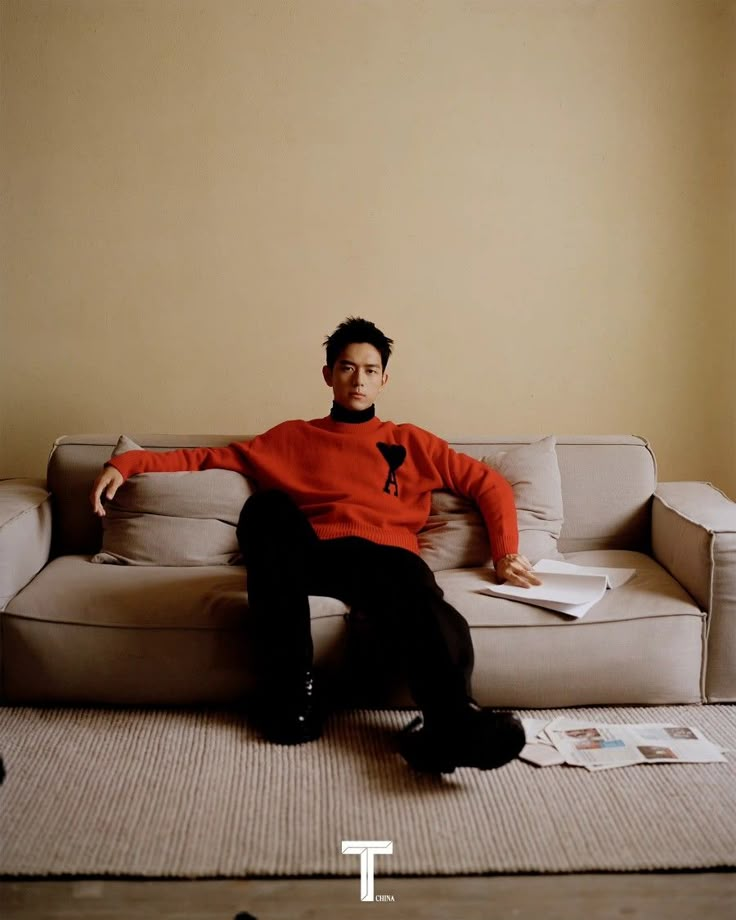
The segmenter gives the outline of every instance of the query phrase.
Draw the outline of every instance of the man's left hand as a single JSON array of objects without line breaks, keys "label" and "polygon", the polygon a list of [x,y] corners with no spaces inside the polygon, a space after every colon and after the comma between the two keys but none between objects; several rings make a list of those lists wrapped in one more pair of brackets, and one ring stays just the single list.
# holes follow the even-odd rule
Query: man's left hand
[{"label": "man's left hand", "polygon": [[527,558],[520,554],[509,554],[499,559],[495,564],[495,572],[498,580],[515,586],[527,588],[543,583],[532,570],[531,564]]}]

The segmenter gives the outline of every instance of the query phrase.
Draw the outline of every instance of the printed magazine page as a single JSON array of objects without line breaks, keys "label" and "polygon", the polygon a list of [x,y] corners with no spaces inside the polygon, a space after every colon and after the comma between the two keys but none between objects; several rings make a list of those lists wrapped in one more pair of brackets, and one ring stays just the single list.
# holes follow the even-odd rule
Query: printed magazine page
[{"label": "printed magazine page", "polygon": [[[721,749],[706,738],[697,727],[660,723],[594,723],[560,717],[544,725],[540,725],[540,720],[528,720],[524,722],[528,743],[521,756],[540,766],[555,763],[566,763],[595,771],[630,765],[661,763],[701,763],[726,762]],[[535,749],[551,747],[558,756]]]}]

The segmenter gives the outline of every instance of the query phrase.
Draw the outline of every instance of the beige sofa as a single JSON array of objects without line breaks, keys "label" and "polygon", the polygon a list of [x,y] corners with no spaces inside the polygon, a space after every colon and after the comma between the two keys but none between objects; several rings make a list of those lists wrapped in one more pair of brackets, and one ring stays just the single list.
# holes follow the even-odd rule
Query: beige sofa
[{"label": "beige sofa", "polygon": [[[562,517],[551,544],[565,559],[583,564],[636,568],[635,579],[607,594],[582,620],[480,593],[491,575],[462,541],[479,523],[474,510],[438,501],[427,530],[430,556],[446,596],[470,622],[476,654],[474,693],[483,705],[543,707],[604,704],[669,704],[736,700],[736,505],[707,483],[657,483],[654,455],[645,440],[625,435],[548,438],[558,472]],[[90,510],[88,493],[101,466],[114,449],[118,437],[76,436],[57,439],[49,460],[48,481],[8,480],[0,482],[0,620],[2,631],[2,698],[9,703],[193,704],[237,701],[251,688],[245,570],[237,564],[150,565],[92,563],[102,544],[101,523]],[[344,667],[356,644],[346,642],[346,606],[333,598],[311,599],[317,666],[348,694],[366,682],[359,666]],[[476,457],[520,456],[533,438],[490,438],[453,442],[453,447]],[[140,445],[156,450],[230,443],[235,437],[133,436]],[[408,704],[405,691],[387,681],[368,691],[368,704]],[[362,663],[374,677],[390,671],[388,650],[372,649],[366,636]],[[532,511],[522,529],[522,543],[545,513]],[[532,477],[522,471],[513,486],[523,491]],[[149,475],[204,476],[199,473]],[[164,522],[176,533],[177,521]]]}]

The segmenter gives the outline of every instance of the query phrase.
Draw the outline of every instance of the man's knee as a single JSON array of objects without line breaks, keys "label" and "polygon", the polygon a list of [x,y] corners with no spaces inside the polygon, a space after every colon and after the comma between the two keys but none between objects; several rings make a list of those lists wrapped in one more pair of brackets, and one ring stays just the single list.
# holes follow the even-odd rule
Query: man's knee
[{"label": "man's knee", "polygon": [[239,542],[251,531],[259,532],[270,526],[274,520],[282,520],[284,515],[293,513],[298,510],[289,496],[279,490],[274,489],[257,491],[248,498],[241,509],[236,531]]},{"label": "man's knee", "polygon": [[305,516],[288,494],[282,491],[274,489],[258,491],[248,498],[241,510],[236,530],[238,542],[247,564],[251,557],[268,551],[269,545],[275,542],[280,550],[284,550],[284,558],[288,560],[288,550],[296,545],[302,546],[309,545],[316,540],[316,536]]},{"label": "man's knee", "polygon": [[445,595],[437,582],[434,574],[425,561],[418,555],[408,550],[394,548],[390,548],[387,557],[387,573],[393,585],[396,589],[408,592],[412,595],[429,596],[441,598]]}]

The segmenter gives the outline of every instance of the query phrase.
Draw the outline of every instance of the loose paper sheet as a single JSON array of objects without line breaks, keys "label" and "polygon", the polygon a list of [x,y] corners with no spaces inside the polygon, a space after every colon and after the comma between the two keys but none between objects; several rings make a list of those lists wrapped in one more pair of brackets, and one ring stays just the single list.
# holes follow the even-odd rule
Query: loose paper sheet
[{"label": "loose paper sheet", "polygon": [[636,569],[623,569],[581,566],[552,560],[540,560],[532,569],[542,576],[542,585],[524,588],[506,584],[488,584],[481,591],[490,595],[542,607],[577,618],[584,616],[594,604],[601,600],[607,589],[622,586],[636,574]]}]

